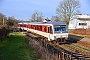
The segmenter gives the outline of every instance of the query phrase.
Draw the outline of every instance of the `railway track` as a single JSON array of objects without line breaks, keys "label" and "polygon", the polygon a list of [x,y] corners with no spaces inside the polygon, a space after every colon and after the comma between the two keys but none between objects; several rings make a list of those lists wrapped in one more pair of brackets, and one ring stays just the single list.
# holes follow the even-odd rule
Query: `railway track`
[{"label": "railway track", "polygon": [[66,49],[79,54],[90,58],[90,50],[82,47],[80,46],[78,46],[74,44],[69,45],[67,44],[63,44],[59,46],[62,47]]},{"label": "railway track", "polygon": [[63,44],[59,45],[59,43],[57,44],[55,44],[59,46],[59,48],[64,48],[61,50],[65,49],[65,53],[67,50],[67,54],[69,52],[74,52],[69,54],[71,54],[78,58],[86,58],[86,60],[90,60],[90,49],[87,48],[83,46],[81,46],[75,43],[69,44]]},{"label": "railway track", "polygon": [[47,43],[53,46],[56,46],[54,47],[59,49],[63,52],[65,53],[63,54],[69,54],[70,57],[70,54],[72,58],[80,60],[90,60],[90,50],[84,47],[83,47],[76,44],[71,43],[73,44],[61,44],[61,45],[53,43],[48,41],[47,38],[41,36],[36,34],[31,33],[27,33],[28,36],[32,36],[38,38],[45,40]]}]

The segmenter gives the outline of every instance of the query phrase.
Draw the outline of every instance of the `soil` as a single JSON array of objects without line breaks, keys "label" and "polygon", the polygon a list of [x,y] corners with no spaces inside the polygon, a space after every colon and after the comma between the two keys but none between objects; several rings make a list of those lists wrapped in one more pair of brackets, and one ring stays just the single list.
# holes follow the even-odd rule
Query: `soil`
[{"label": "soil", "polygon": [[76,43],[86,47],[90,48],[90,29],[76,29],[70,32],[73,36],[74,35],[83,37],[80,41],[76,41],[78,42]]},{"label": "soil", "polygon": [[86,47],[90,48],[90,43],[88,43],[83,41],[79,41],[76,43]]}]

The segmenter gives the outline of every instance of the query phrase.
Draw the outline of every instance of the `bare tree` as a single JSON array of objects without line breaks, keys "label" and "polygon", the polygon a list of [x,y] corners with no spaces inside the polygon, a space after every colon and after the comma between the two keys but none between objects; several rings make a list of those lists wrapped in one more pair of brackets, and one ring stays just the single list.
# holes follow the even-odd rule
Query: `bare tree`
[{"label": "bare tree", "polygon": [[7,19],[6,15],[5,15],[1,13],[0,14],[0,25],[3,25],[7,23],[7,21],[6,23]]},{"label": "bare tree", "polygon": [[80,5],[80,1],[78,0],[62,0],[59,4],[59,5],[56,10],[57,15],[61,17],[60,18],[66,22],[68,25],[69,23],[69,22],[72,16],[76,13],[77,13],[78,10],[79,12]]},{"label": "bare tree", "polygon": [[14,18],[16,17],[12,16],[10,17],[9,15],[7,24],[10,26],[16,26],[19,21],[16,19]]},{"label": "bare tree", "polygon": [[33,22],[42,22],[43,21],[43,17],[41,12],[35,11],[32,15],[30,21]]},{"label": "bare tree", "polygon": [[54,22],[54,21],[57,22],[61,21],[59,17],[57,16],[52,16],[51,21]]}]

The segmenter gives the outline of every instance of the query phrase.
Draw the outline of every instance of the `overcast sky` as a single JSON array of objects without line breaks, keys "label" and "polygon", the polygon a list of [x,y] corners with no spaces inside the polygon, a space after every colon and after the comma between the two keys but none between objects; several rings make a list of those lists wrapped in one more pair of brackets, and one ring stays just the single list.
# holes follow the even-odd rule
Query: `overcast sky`
[{"label": "overcast sky", "polygon": [[[0,12],[7,16],[8,17],[9,16],[13,16],[17,19],[21,19],[26,20],[30,19],[31,16],[34,12],[36,10],[40,12],[42,12],[43,17],[45,18],[49,17],[50,19],[51,17],[56,15],[56,8],[58,7],[59,3],[61,0],[0,0]],[[80,2],[81,6],[80,10],[81,12],[81,13],[85,14],[89,14],[90,16],[90,0],[80,0],[81,4]]]}]

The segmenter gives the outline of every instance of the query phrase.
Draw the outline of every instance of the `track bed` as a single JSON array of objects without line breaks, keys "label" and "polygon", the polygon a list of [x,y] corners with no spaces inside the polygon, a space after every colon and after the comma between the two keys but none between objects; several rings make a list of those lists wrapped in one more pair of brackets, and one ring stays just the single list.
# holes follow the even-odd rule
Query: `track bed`
[{"label": "track bed", "polygon": [[[66,53],[67,57],[69,54],[69,58],[71,54],[71,57],[77,59],[77,60],[79,59],[83,60],[82,59],[86,60],[90,60],[90,49],[85,47],[86,46],[81,45],[78,43],[74,43],[70,41],[70,43],[66,44],[68,43],[64,44],[53,43],[47,40],[48,39],[44,37],[36,34],[30,33],[25,33],[29,36],[31,36],[35,38],[38,38],[44,41],[48,44],[56,48],[57,49],[61,50],[60,51],[64,52],[65,55]],[[68,42],[69,42],[69,41],[68,40]]]}]

